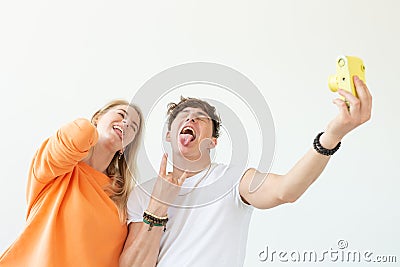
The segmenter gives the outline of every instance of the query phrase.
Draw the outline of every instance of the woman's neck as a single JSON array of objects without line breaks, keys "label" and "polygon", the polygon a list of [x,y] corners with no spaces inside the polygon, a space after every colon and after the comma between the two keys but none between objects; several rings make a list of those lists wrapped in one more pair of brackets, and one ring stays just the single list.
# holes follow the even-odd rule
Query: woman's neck
[{"label": "woman's neck", "polygon": [[93,168],[100,172],[105,173],[106,170],[113,158],[115,154],[116,153],[112,151],[106,147],[101,145],[101,143],[97,143],[94,147],[92,147],[87,157],[82,160],[84,162]]}]

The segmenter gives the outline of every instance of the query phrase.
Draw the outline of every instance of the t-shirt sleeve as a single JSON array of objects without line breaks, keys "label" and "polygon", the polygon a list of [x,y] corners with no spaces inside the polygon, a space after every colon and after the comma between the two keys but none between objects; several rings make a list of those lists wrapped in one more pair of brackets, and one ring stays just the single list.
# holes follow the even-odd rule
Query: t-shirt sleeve
[{"label": "t-shirt sleeve", "polygon": [[234,166],[230,166],[228,171],[231,173],[232,181],[234,183],[232,192],[234,199],[236,205],[241,208],[247,209],[251,209],[254,207],[244,202],[242,197],[241,197],[239,188],[241,180],[246,170],[238,166],[232,165]]},{"label": "t-shirt sleeve", "polygon": [[130,222],[142,222],[143,220],[143,213],[145,209],[145,200],[142,194],[143,194],[139,187],[140,186],[135,186],[131,193],[130,193],[127,204],[127,222],[128,226]]}]

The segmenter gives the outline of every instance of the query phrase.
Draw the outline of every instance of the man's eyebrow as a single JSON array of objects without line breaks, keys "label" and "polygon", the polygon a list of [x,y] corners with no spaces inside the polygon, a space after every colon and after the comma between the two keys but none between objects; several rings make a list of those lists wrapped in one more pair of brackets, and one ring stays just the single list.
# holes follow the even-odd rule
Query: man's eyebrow
[{"label": "man's eyebrow", "polygon": [[208,114],[204,113],[206,112],[199,111],[194,114],[199,115],[200,115],[208,117]]},{"label": "man's eyebrow", "polygon": [[[127,117],[128,115],[128,114],[126,110],[122,109],[117,109],[123,112]],[[134,124],[138,130],[139,127],[138,124],[132,120],[131,119],[132,124]]]},{"label": "man's eyebrow", "polygon": [[[198,111],[194,113],[197,115],[207,116],[209,115],[202,111]],[[187,113],[191,112],[187,109],[189,108],[186,108],[181,111],[182,112]]]}]

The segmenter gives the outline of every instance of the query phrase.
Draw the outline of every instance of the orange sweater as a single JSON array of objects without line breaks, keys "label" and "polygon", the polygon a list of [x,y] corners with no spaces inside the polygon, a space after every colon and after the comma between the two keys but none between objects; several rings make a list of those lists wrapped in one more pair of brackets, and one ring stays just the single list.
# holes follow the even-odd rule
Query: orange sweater
[{"label": "orange sweater", "polygon": [[120,222],[116,206],[104,189],[110,182],[109,177],[80,161],[88,154],[89,150],[97,141],[98,137],[96,128],[87,120],[79,119],[62,127],[56,135],[45,141],[36,154],[30,168],[27,191],[28,210],[26,227],[20,236],[4,253],[0,258],[0,266],[19,267],[29,267],[33,266],[44,267],[107,267],[118,266],[118,261],[127,233],[127,226]]}]

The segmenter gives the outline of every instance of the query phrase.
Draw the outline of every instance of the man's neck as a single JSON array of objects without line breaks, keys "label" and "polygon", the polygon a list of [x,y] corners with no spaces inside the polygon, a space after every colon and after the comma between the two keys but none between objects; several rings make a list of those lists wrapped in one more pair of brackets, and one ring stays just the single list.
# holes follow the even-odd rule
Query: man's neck
[{"label": "man's neck", "polygon": [[174,177],[180,177],[186,172],[185,176],[188,177],[195,175],[200,172],[209,167],[211,163],[211,160],[209,154],[205,156],[201,157],[197,160],[193,161],[194,160],[189,160],[185,158],[180,155],[174,155],[173,158],[173,172],[172,172]]}]

